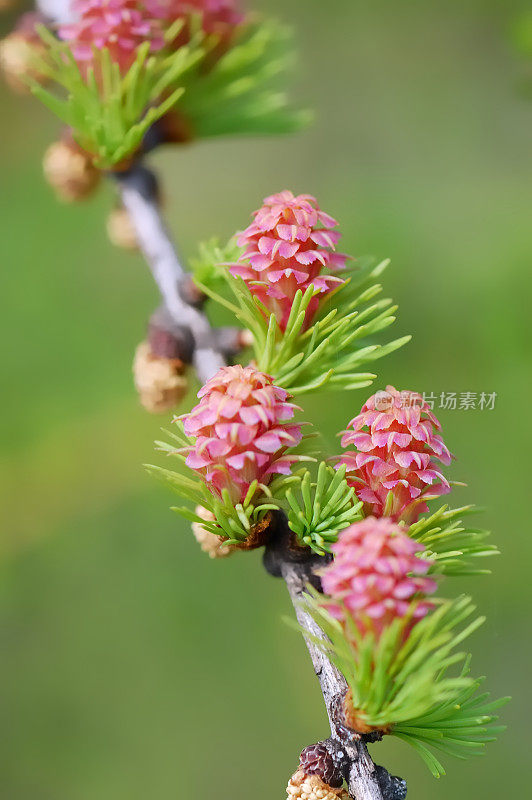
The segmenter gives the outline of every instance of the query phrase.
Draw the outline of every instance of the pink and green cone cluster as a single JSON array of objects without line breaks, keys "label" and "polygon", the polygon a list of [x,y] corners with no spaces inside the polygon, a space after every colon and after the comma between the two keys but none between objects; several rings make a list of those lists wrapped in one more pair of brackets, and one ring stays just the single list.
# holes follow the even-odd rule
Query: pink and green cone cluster
[{"label": "pink and green cone cluster", "polygon": [[288,401],[289,395],[285,390],[274,385],[271,377],[250,366],[237,366],[222,367],[202,388],[198,394],[200,401],[190,412],[182,417],[185,434],[195,440],[188,450],[186,464],[200,475],[214,495],[221,497],[226,488],[233,503],[241,503],[254,480],[266,486],[275,474],[288,474],[297,456],[287,454],[287,450],[298,444],[302,437],[300,425],[287,422],[293,418],[296,407]]},{"label": "pink and green cone cluster", "polygon": [[189,19],[195,15],[199,20],[203,31],[208,34],[214,34],[224,39],[237,26],[243,21],[244,16],[239,10],[235,0],[145,0],[145,4],[148,11],[152,16],[163,21],[166,27],[178,19]]},{"label": "pink and green cone cluster", "polygon": [[424,576],[432,563],[418,556],[423,547],[413,540],[396,524],[386,518],[369,517],[353,524],[340,533],[338,540],[332,547],[334,561],[322,571],[322,584],[324,593],[329,596],[324,605],[333,616],[345,623],[347,613],[361,633],[372,632],[377,636],[396,619],[411,615],[412,625],[424,617],[433,605],[423,598],[437,589],[435,581]]},{"label": "pink and green cone cluster", "polygon": [[205,33],[216,35],[220,40],[227,41],[235,27],[242,21],[243,17],[238,11],[234,0],[139,0],[73,0],[77,19],[71,24],[62,26],[59,30],[60,37],[69,43],[74,57],[85,73],[93,62],[93,47],[97,50],[108,49],[112,62],[117,63],[123,76],[135,61],[137,49],[143,42],[149,41],[151,52],[159,51],[165,45],[164,33],[177,19],[186,22],[177,37],[171,44],[173,48],[186,44],[190,36],[190,20],[194,15]]},{"label": "pink and green cone cluster", "polygon": [[312,284],[319,296],[314,297],[307,309],[306,323],[309,324],[319,305],[319,298],[343,281],[330,273],[344,268],[347,256],[336,252],[336,247],[341,235],[335,228],[338,222],[320,209],[315,198],[310,195],[294,195],[288,190],[265,198],[263,206],[254,213],[254,222],[238,236],[237,244],[245,249],[238,262],[230,265],[232,274],[242,277],[252,294],[257,297],[269,312],[275,315],[283,331],[286,327],[295,294],[300,289],[303,293]]},{"label": "pink and green cone cluster", "polygon": [[74,57],[83,72],[87,71],[92,64],[94,57],[93,49],[100,50],[107,48],[112,62],[118,64],[121,74],[125,74],[135,61],[137,48],[145,41],[149,41],[152,52],[159,50],[164,46],[163,32],[160,25],[137,0],[75,0],[74,7],[76,14],[76,22],[59,28],[59,37],[68,42]]},{"label": "pink and green cone cluster", "polygon": [[352,419],[341,440],[343,447],[353,446],[356,450],[349,450],[339,457],[338,464],[345,464],[347,469],[346,478],[370,513],[377,517],[385,516],[411,523],[427,510],[426,500],[450,492],[450,485],[438,468],[436,460],[448,466],[452,457],[439,434],[440,424],[428,405],[418,393],[400,392],[389,385],[385,392],[379,392],[369,398],[358,415]]}]

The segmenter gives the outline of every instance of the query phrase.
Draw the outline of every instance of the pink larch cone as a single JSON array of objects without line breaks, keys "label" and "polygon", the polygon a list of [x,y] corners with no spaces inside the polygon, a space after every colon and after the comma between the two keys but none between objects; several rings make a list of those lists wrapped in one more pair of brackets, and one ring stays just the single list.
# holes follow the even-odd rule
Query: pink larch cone
[{"label": "pink larch cone", "polygon": [[412,614],[412,625],[424,617],[433,605],[423,598],[436,590],[437,584],[431,578],[423,577],[429,568],[431,562],[416,555],[424,548],[402,531],[400,527],[387,518],[369,518],[355,523],[340,533],[338,540],[332,547],[334,561],[322,571],[323,592],[331,598],[325,601],[325,605],[332,615],[343,622],[348,613],[362,634],[372,631],[377,636],[396,619]]},{"label": "pink larch cone", "polygon": [[213,34],[225,39],[242,21],[244,16],[239,10],[236,0],[146,0],[145,5],[151,15],[169,25],[179,19],[187,20],[194,16],[198,17],[203,31],[208,34]]},{"label": "pink larch cone", "polygon": [[245,249],[238,262],[230,265],[232,274],[242,277],[249,289],[271,313],[275,313],[281,329],[285,330],[294,297],[298,289],[304,292],[312,284],[317,291],[307,310],[306,324],[309,324],[318,307],[319,299],[343,281],[334,275],[328,274],[344,267],[347,256],[335,252],[341,234],[333,229],[337,226],[336,220],[320,210],[315,198],[310,195],[294,196],[290,190],[265,198],[263,207],[255,212],[253,223],[238,236],[237,244]]},{"label": "pink larch cone", "polygon": [[428,510],[426,500],[450,492],[450,484],[437,468],[436,460],[448,466],[452,457],[438,432],[441,426],[428,405],[419,394],[411,392],[399,392],[389,385],[385,392],[379,392],[368,399],[361,411],[350,423],[341,440],[343,447],[354,446],[357,450],[349,450],[340,457],[337,466],[344,463],[347,468],[346,478],[371,513],[378,517],[385,515],[393,519],[412,523]]},{"label": "pink larch cone", "polygon": [[287,454],[286,450],[300,443],[302,437],[300,425],[286,422],[292,418],[297,407],[288,402],[289,394],[283,389],[274,385],[271,377],[250,366],[246,367],[237,365],[222,368],[199,392],[200,403],[189,413],[182,417],[185,433],[196,441],[188,450],[186,462],[189,467],[199,473],[213,494],[220,497],[223,489],[227,489],[232,502],[236,504],[244,499],[251,483],[256,480],[266,486],[275,474],[288,474],[297,456]]},{"label": "pink larch cone", "polygon": [[76,23],[59,27],[59,37],[68,42],[74,56],[84,75],[92,64],[94,57],[93,49],[100,50],[106,48],[109,52],[111,61],[119,65],[121,75],[125,74],[134,62],[138,48],[144,41],[150,41],[151,52],[161,49],[164,43],[161,27],[137,0],[75,0],[74,5],[77,15]]}]

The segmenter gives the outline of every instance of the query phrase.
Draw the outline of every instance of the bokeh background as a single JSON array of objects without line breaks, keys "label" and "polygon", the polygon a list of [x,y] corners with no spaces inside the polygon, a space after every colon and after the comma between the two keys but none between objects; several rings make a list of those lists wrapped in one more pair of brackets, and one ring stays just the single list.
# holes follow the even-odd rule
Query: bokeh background
[{"label": "bokeh background", "polygon": [[[257,553],[214,564],[199,551],[185,523],[167,510],[173,498],[142,471],[162,422],[139,408],[131,380],[131,357],[158,298],[141,257],[113,251],[104,234],[104,219],[114,199],[108,186],[84,206],[61,207],[41,177],[41,155],[58,130],[53,118],[31,99],[14,97],[2,86],[0,94],[1,391],[0,515],[3,519],[0,550],[1,702],[0,795],[7,800],[131,800],[210,796],[219,800],[280,799],[301,747],[327,734],[324,713],[302,640],[281,619],[290,609],[282,584],[264,575]],[[168,218],[183,252],[190,256],[200,238],[229,235],[243,226],[264,195],[285,188],[316,194],[323,208],[341,220],[346,252],[392,257],[385,289],[401,304],[395,335],[415,334],[409,347],[378,364],[379,382],[429,392],[498,392],[494,411],[440,411],[447,442],[458,457],[452,474],[469,485],[454,492],[453,503],[487,506],[483,521],[503,550],[492,575],[449,590],[471,589],[489,620],[473,641],[475,672],[489,675],[488,688],[516,699],[503,713],[510,730],[480,760],[448,762],[448,776],[436,782],[407,746],[393,740],[372,748],[376,760],[409,779],[411,799],[520,797],[529,778],[530,574],[531,317],[532,281],[530,236],[532,103],[522,90],[528,67],[513,46],[510,32],[525,6],[516,0],[372,0],[262,0],[254,5],[293,24],[301,55],[295,97],[317,110],[316,125],[299,137],[215,142],[157,154],[153,161],[164,178]],[[363,393],[305,400],[306,417],[321,424],[326,446],[335,447],[334,435],[364,402]]]}]

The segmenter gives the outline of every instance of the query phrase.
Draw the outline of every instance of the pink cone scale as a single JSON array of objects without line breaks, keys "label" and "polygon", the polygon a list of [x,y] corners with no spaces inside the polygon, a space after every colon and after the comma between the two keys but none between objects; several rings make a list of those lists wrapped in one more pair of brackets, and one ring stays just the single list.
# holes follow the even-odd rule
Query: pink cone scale
[{"label": "pink cone scale", "polygon": [[322,572],[323,592],[331,598],[324,603],[330,613],[342,622],[346,620],[346,613],[350,616],[361,633],[372,632],[377,636],[396,619],[412,614],[412,626],[422,619],[433,606],[425,597],[436,590],[437,583],[425,575],[431,563],[417,554],[424,548],[405,534],[399,526],[386,518],[369,517],[351,525],[339,534],[339,539],[332,547],[335,558]]},{"label": "pink cone scale", "polygon": [[202,29],[206,34],[214,34],[224,38],[243,21],[244,16],[239,10],[235,0],[146,0],[145,5],[152,16],[163,21],[167,25],[171,24],[178,19],[186,19],[196,15],[200,21]]},{"label": "pink cone scale", "polygon": [[187,466],[199,473],[213,494],[221,498],[223,489],[228,490],[231,501],[235,504],[243,501],[252,482],[256,480],[266,486],[275,474],[289,474],[293,463],[298,457],[286,452],[302,440],[301,426],[290,422],[297,407],[288,401],[289,395],[285,390],[274,385],[271,377],[250,366],[236,365],[222,368],[203,387],[198,394],[200,401],[189,413],[181,417],[186,435],[194,439],[194,444],[189,448],[186,460]]},{"label": "pink cone scale", "polygon": [[356,450],[349,450],[339,458],[337,465],[346,464],[346,478],[370,513],[377,517],[385,515],[392,519],[412,523],[428,510],[426,499],[449,493],[450,485],[438,468],[437,461],[448,466],[452,457],[439,434],[440,424],[428,405],[419,394],[411,392],[398,392],[393,386],[387,386],[386,390],[370,397],[358,415],[351,420],[341,440],[343,448],[353,446]]},{"label": "pink cone scale", "polygon": [[254,213],[254,222],[238,236],[237,244],[245,249],[238,262],[230,265],[231,274],[241,276],[252,294],[256,296],[269,311],[275,314],[282,330],[286,327],[294,297],[298,289],[304,292],[312,284],[318,293],[312,300],[307,310],[306,325],[310,323],[318,307],[319,299],[343,281],[331,273],[344,268],[347,256],[336,252],[336,247],[341,235],[335,228],[338,222],[320,209],[315,198],[310,195],[294,195],[288,190],[265,198],[263,206]]},{"label": "pink cone scale", "polygon": [[93,49],[100,50],[106,48],[109,52],[111,61],[118,64],[121,74],[125,74],[134,62],[137,49],[143,42],[150,41],[152,53],[164,47],[164,40],[160,26],[137,0],[75,0],[74,5],[77,17],[76,23],[59,27],[59,37],[68,42],[74,57],[84,73],[93,64]]}]

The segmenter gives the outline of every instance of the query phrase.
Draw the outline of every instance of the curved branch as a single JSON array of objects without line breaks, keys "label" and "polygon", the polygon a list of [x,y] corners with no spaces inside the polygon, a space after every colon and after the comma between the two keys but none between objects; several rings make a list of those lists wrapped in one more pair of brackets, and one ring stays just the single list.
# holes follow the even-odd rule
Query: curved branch
[{"label": "curved branch", "polygon": [[[384,800],[377,778],[376,766],[373,762],[362,739],[351,733],[339,722],[336,710],[337,700],[345,695],[348,687],[345,679],[320,648],[307,638],[306,642],[314,668],[315,673],[319,681],[330,723],[332,738],[337,741],[344,752],[349,765],[348,772],[346,777],[350,795],[357,800]],[[301,627],[314,637],[324,638],[324,634],[314,620],[300,605],[309,579],[308,565],[285,562],[280,567],[294,607],[297,619]]]},{"label": "curved branch", "polygon": [[315,555],[307,548],[302,548],[294,544],[285,515],[279,511],[275,516],[269,542],[265,545],[264,566],[271,575],[284,579],[293,604],[298,623],[304,632],[310,634],[305,639],[315,672],[319,681],[330,724],[331,738],[323,742],[341,771],[347,783],[350,796],[355,800],[403,800],[406,796],[406,784],[404,780],[390,775],[386,769],[374,763],[368,752],[366,743],[371,737],[359,734],[345,726],[345,721],[341,711],[343,699],[348,689],[346,680],[322,649],[314,643],[313,639],[327,639],[317,623],[306,611],[303,602],[309,583],[321,592],[321,583],[318,570],[327,563],[328,558]]},{"label": "curved branch", "polygon": [[206,315],[187,298],[190,277],[183,268],[174,245],[159,210],[157,181],[153,173],[142,165],[136,164],[126,172],[114,174],[120,189],[122,201],[130,216],[137,234],[139,244],[161,294],[165,308],[175,324],[189,330],[194,340],[192,361],[202,385],[226,363],[218,336],[211,326]]},{"label": "curved branch", "polygon": [[45,17],[55,24],[67,24],[73,22],[75,15],[73,9],[73,4],[71,0],[36,0],[36,9]]}]

